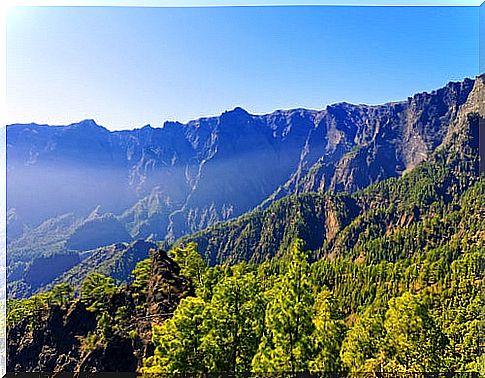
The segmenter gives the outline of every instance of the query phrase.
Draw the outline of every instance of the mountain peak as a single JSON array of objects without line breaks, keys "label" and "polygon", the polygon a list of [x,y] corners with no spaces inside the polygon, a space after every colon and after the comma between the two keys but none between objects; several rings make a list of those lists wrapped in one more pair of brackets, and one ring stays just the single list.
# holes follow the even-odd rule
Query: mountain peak
[{"label": "mountain peak", "polygon": [[238,106],[231,110],[224,112],[227,114],[234,114],[249,115],[249,114],[246,110],[241,107]]},{"label": "mountain peak", "polygon": [[84,133],[90,131],[88,132],[103,133],[109,133],[110,131],[104,127],[100,125],[99,125],[92,119],[86,119],[76,123],[69,124],[66,129],[69,130],[77,130],[80,132]]},{"label": "mountain peak", "polygon": [[94,119],[86,119],[76,123],[74,123],[68,126],[74,126],[91,127],[102,127],[95,122]]}]

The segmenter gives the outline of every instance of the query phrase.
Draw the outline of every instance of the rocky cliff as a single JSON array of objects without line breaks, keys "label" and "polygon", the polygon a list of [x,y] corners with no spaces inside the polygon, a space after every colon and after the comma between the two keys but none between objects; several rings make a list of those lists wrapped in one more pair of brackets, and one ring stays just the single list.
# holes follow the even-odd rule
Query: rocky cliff
[{"label": "rocky cliff", "polygon": [[[164,320],[174,311],[181,298],[193,293],[190,283],[179,274],[180,269],[176,263],[169,258],[165,252],[158,250],[153,252],[148,280],[142,290],[128,285],[107,297],[106,312],[101,316],[79,300],[62,304],[48,304],[41,307],[36,311],[7,329],[7,371],[56,372],[126,372],[135,371],[144,358],[154,352],[151,342],[151,325]],[[117,319],[121,327],[106,330],[106,325],[103,318]],[[93,342],[93,337],[102,328],[104,333],[102,341]],[[119,308],[123,309],[123,315],[120,319]]]}]

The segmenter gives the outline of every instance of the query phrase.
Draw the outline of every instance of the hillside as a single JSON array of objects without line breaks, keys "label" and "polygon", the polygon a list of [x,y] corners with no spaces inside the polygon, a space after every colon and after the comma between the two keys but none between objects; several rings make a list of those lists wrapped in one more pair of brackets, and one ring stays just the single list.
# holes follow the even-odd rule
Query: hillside
[{"label": "hillside", "polygon": [[121,243],[99,248],[95,250],[87,252],[88,256],[70,269],[38,290],[43,291],[53,288],[56,284],[67,283],[76,289],[80,288],[82,283],[88,275],[94,272],[99,273],[112,278],[115,283],[119,284],[131,282],[131,272],[134,270],[137,263],[148,258],[150,249],[158,249],[157,243],[142,241],[136,241],[132,243]]},{"label": "hillside", "polygon": [[[428,212],[418,220],[404,220],[381,235],[379,230],[387,223],[379,223],[374,213],[364,212],[342,230],[348,230],[352,223],[359,226],[358,241],[345,253],[337,248],[352,240],[348,231],[334,237],[334,253],[311,263],[306,260],[316,253],[304,252],[304,241],[293,240],[287,249],[282,249],[280,258],[257,264],[240,263],[210,267],[203,263],[193,244],[187,243],[185,248],[175,248],[167,255],[160,251],[138,265],[133,273],[134,279],[130,285],[115,286],[112,280],[95,273],[86,277],[82,285],[80,299],[74,298],[68,288],[62,285],[28,299],[8,301],[8,368],[19,371],[136,371],[145,373],[210,372],[300,372],[354,374],[384,372],[396,375],[405,372],[483,372],[483,356],[480,352],[480,340],[483,276],[485,257],[484,177],[470,175],[471,181],[446,204],[441,198],[427,202]],[[413,182],[424,182],[441,167],[424,163],[407,176],[370,189],[370,198],[386,197],[385,186],[394,194],[406,186],[407,177],[415,176]],[[312,195],[304,195],[286,201],[296,203],[325,198]]]},{"label": "hillside", "polygon": [[[418,215],[399,208],[399,219],[385,219],[385,226],[381,225],[382,211],[401,200],[395,192],[382,203],[362,194],[361,189],[386,179],[400,177],[424,161],[438,161],[441,151],[457,143],[455,134],[459,136],[468,115],[483,110],[483,77],[450,84],[434,92],[417,94],[406,101],[376,106],[341,104],[332,105],[321,111],[299,109],[255,116],[239,108],[216,117],[201,119],[184,124],[169,122],[162,128],[147,127],[130,131],[110,132],[91,120],[67,126],[13,125],[7,127],[8,151],[8,294],[20,297],[28,295],[51,283],[78,264],[84,252],[115,243],[123,243],[139,239],[175,241],[182,235],[180,242],[196,239],[209,263],[246,261],[257,262],[282,253],[296,235],[301,235],[317,256],[338,254],[342,244],[348,249],[355,240],[345,242],[346,233],[352,239],[363,221],[375,216],[379,236],[402,222],[408,222]],[[47,274],[35,268],[38,262],[51,264],[53,268]],[[454,179],[451,170],[438,180]],[[413,185],[413,175],[407,179],[405,186]],[[376,214],[370,215],[368,207],[373,206]],[[441,193],[432,193],[448,201]],[[32,279],[32,272],[40,276]]]},{"label": "hillside", "polygon": [[[71,213],[52,218],[44,222],[37,227],[26,231],[22,236],[8,244],[7,263],[7,288],[10,296],[19,297],[29,296],[44,286],[47,286],[67,271],[79,264],[89,251],[114,243],[130,242],[131,238],[122,224],[111,214],[100,215],[93,211],[86,219],[79,218]],[[101,253],[97,263],[112,258],[109,253]],[[147,257],[148,249],[143,252]],[[50,266],[46,271],[45,266]],[[125,273],[129,274],[130,270]]]}]

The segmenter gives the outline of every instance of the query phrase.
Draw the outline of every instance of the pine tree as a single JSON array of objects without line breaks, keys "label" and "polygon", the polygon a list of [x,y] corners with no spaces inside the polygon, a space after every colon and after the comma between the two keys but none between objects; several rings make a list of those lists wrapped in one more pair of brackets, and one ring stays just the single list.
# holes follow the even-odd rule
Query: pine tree
[{"label": "pine tree", "polygon": [[136,290],[136,294],[145,294],[147,289],[149,279],[151,270],[151,259],[146,259],[137,263],[135,268],[132,273],[133,280],[131,286]]},{"label": "pine tree", "polygon": [[401,297],[392,298],[389,302],[389,308],[386,313],[385,317],[384,326],[386,333],[386,359],[384,367],[384,371],[404,371],[409,372],[438,371],[440,368],[440,361],[444,353],[446,343],[446,339],[434,322],[429,313],[427,308],[422,302],[419,296],[405,292]]},{"label": "pine tree", "polygon": [[210,331],[205,337],[203,343],[204,348],[210,356],[209,370],[221,372],[243,372],[251,370],[251,361],[257,350],[262,330],[264,317],[264,304],[254,272],[245,272],[243,264],[233,268],[233,275],[222,279],[215,288],[210,306],[210,314],[206,319],[205,323]]},{"label": "pine tree", "polygon": [[204,318],[206,317],[206,304],[202,299],[195,297],[188,297],[181,300],[180,304],[175,311],[172,318],[166,321],[161,325],[153,325],[153,331],[152,340],[155,346],[154,356],[150,357],[144,361],[143,373],[153,373],[170,372],[174,373],[181,372],[202,372],[206,371],[206,362],[201,349],[202,340],[206,332],[203,327]]},{"label": "pine tree", "polygon": [[313,298],[309,275],[310,271],[307,257],[302,248],[303,244],[302,240],[296,240],[291,247],[287,269],[280,281],[276,283],[272,295],[272,299],[267,308],[265,318],[265,336],[253,360],[253,369],[259,371],[270,371],[291,372],[306,371],[308,367],[308,362],[311,356],[311,340],[310,336],[314,329],[312,321],[313,305]]},{"label": "pine tree", "polygon": [[315,302],[315,314],[313,321],[315,329],[311,337],[314,347],[315,357],[309,362],[309,370],[317,372],[337,372],[342,371],[342,364],[339,357],[339,353],[344,333],[344,325],[342,321],[334,318],[331,294],[327,289],[323,289],[318,295]]},{"label": "pine tree", "polygon": [[206,270],[207,266],[201,256],[197,251],[197,244],[193,242],[189,242],[185,247],[177,246],[172,249],[169,253],[169,256],[180,266],[181,270],[181,274],[186,277],[192,281],[196,288],[200,288],[203,284],[203,277]]},{"label": "pine tree", "polygon": [[377,304],[373,304],[365,310],[363,314],[358,317],[343,341],[340,353],[341,359],[347,368],[352,372],[381,371],[382,369],[381,365],[382,361],[381,344],[385,335],[384,322],[385,308]]},{"label": "pine tree", "polygon": [[107,277],[99,273],[94,272],[94,273],[89,274],[83,282],[81,289],[81,301],[88,306],[88,310],[99,313],[105,311],[109,303],[109,296],[115,293],[116,287],[114,281],[111,277]]}]

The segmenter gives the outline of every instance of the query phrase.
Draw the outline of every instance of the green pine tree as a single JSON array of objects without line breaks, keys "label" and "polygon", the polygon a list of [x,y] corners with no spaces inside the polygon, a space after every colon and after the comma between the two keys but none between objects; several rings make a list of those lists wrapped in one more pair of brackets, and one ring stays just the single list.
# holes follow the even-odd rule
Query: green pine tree
[{"label": "green pine tree", "polygon": [[253,369],[257,371],[269,371],[292,372],[306,371],[311,354],[311,335],[314,329],[312,321],[313,305],[314,300],[309,276],[310,270],[306,255],[303,250],[303,244],[302,240],[296,240],[291,247],[287,270],[276,284],[271,294],[272,298],[267,308],[265,318],[265,336],[253,360]]},{"label": "green pine tree", "polygon": [[315,357],[309,362],[309,370],[317,372],[337,372],[342,371],[342,364],[339,357],[339,353],[343,337],[345,327],[342,321],[334,318],[331,293],[327,289],[323,289],[318,295],[315,302],[315,315],[313,321],[315,329],[311,337],[315,350]]},{"label": "green pine tree", "polygon": [[210,307],[210,315],[206,319],[207,328],[210,330],[203,340],[204,348],[210,356],[209,370],[222,372],[243,372],[250,371],[252,359],[257,350],[263,326],[265,307],[256,276],[253,272],[245,272],[245,265],[242,264],[233,268],[233,275],[224,278],[215,286]]},{"label": "green pine tree", "polygon": [[429,313],[427,307],[422,301],[420,297],[406,292],[400,297],[392,298],[389,302],[389,308],[386,313],[385,317],[384,326],[386,333],[386,360],[384,366],[384,371],[404,371],[409,372],[440,371],[440,360],[444,355],[446,343],[446,339],[434,322]]},{"label": "green pine tree", "polygon": [[162,373],[169,372],[173,373],[190,372],[202,372],[206,371],[206,361],[201,348],[202,340],[206,332],[203,327],[203,323],[206,316],[206,309],[207,305],[202,299],[195,297],[188,297],[181,300],[180,304],[175,311],[172,318],[159,325],[153,325],[153,331],[152,340],[155,346],[154,356],[147,358],[144,362],[143,373]]}]

